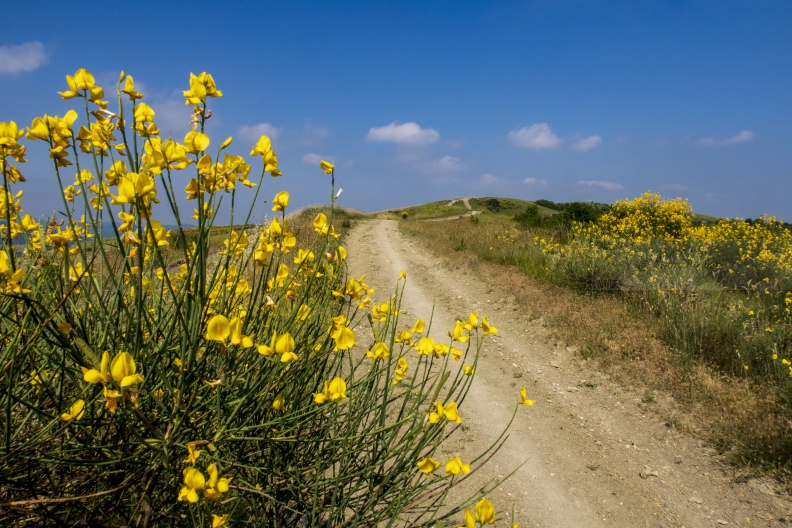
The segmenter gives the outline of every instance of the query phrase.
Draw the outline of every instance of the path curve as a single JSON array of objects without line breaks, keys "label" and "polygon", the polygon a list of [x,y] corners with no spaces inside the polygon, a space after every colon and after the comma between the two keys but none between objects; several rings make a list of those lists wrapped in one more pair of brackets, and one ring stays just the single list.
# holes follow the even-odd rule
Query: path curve
[{"label": "path curve", "polygon": [[[492,477],[501,477],[525,461],[524,465],[490,497],[498,510],[509,511],[514,503],[521,527],[689,527],[751,526],[789,526],[778,521],[792,512],[789,498],[776,493],[769,481],[755,480],[739,484],[732,482],[731,471],[700,443],[670,428],[640,404],[641,396],[621,389],[578,357],[571,347],[558,346],[540,321],[530,321],[517,308],[513,300],[452,256],[448,259],[431,256],[399,232],[396,220],[366,220],[357,223],[347,238],[349,272],[358,277],[368,272],[367,282],[377,287],[376,300],[388,298],[401,269],[407,270],[408,280],[402,305],[403,327],[420,317],[428,319],[434,302],[433,334],[438,337],[473,310],[488,316],[500,331],[486,342],[471,391],[460,410],[465,428],[456,433],[440,455],[444,461],[459,453],[465,461],[496,439],[510,417],[522,386],[537,405],[520,409],[506,444],[484,468],[474,474],[479,487]],[[501,515],[496,526],[507,526],[507,515]]]},{"label": "path curve", "polygon": [[461,200],[465,206],[468,210],[472,210],[472,208],[469,202],[469,198],[457,198],[449,201],[448,206],[452,206],[457,202]]}]

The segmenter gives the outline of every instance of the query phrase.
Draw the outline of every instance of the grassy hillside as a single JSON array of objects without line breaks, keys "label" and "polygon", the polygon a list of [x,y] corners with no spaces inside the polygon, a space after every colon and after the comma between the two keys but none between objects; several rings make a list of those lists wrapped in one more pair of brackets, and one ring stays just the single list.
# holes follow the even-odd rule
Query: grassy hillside
[{"label": "grassy hillside", "polygon": [[[407,218],[417,220],[446,218],[464,215],[474,212],[484,220],[491,218],[509,219],[524,210],[527,206],[536,203],[531,201],[514,198],[490,197],[468,198],[470,209],[465,206],[464,199],[452,199],[393,209],[372,213],[376,218],[403,218],[403,213],[407,212]],[[559,212],[546,207],[539,206],[540,212],[544,215],[550,216]]]}]

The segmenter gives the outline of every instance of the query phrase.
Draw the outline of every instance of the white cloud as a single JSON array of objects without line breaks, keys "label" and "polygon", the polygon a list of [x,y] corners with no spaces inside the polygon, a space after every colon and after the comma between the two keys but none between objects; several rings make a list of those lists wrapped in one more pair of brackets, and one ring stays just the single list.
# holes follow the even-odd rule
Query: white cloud
[{"label": "white cloud", "polygon": [[534,185],[544,186],[548,184],[547,183],[546,180],[534,178],[532,177],[528,177],[523,180],[523,184]]},{"label": "white cloud", "polygon": [[723,141],[723,144],[726,145],[738,144],[747,142],[752,141],[754,137],[754,132],[747,130],[743,130],[734,136]]},{"label": "white cloud", "polygon": [[557,147],[561,144],[562,140],[552,132],[547,123],[538,123],[528,127],[522,127],[516,130],[509,132],[508,136],[510,141],[517,146],[524,148],[539,149],[552,149]]},{"label": "white cloud", "polygon": [[578,151],[585,152],[594,149],[602,144],[602,138],[598,135],[594,135],[581,139],[573,143],[572,147]]},{"label": "white cloud", "polygon": [[405,145],[425,145],[439,141],[441,135],[436,130],[431,128],[425,129],[416,123],[411,122],[400,124],[394,122],[386,126],[370,128],[366,139],[370,142],[392,142]]},{"label": "white cloud", "polygon": [[709,147],[726,146],[744,143],[752,141],[754,137],[754,133],[749,130],[742,130],[737,134],[729,138],[723,140],[719,140],[713,137],[702,137],[696,142],[700,146]]},{"label": "white cloud", "polygon": [[581,180],[577,184],[592,186],[596,186],[601,187],[608,190],[621,190],[625,188],[622,185],[617,183],[599,180]]},{"label": "white cloud", "polygon": [[34,41],[16,45],[10,45],[0,46],[0,74],[14,74],[22,72],[29,72],[37,69],[48,59],[49,55],[42,43],[38,41]]},{"label": "white cloud", "polygon": [[245,125],[238,127],[237,132],[240,138],[250,143],[256,143],[261,136],[266,135],[273,139],[277,138],[281,134],[281,129],[278,128],[269,123],[259,123],[251,126]]},{"label": "white cloud", "polygon": [[315,165],[319,165],[320,161],[326,158],[318,154],[314,153],[309,153],[302,157],[302,161],[307,164]]},{"label": "white cloud", "polygon": [[603,144],[602,136],[598,135],[593,135],[581,138],[579,135],[564,139],[556,135],[551,129],[547,123],[536,123],[530,126],[524,126],[509,132],[508,137],[511,143],[519,147],[538,150],[553,149],[557,148],[565,142],[571,142],[571,148],[582,152],[586,152],[596,148]]},{"label": "white cloud", "polygon": [[481,183],[487,185],[491,185],[496,183],[501,180],[500,179],[494,175],[490,173],[485,173],[481,175]]}]

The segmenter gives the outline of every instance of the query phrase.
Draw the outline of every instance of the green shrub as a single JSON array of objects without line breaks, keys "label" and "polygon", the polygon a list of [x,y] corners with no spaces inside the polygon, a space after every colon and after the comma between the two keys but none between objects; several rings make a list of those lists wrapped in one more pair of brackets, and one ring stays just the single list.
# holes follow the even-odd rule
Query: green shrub
[{"label": "green shrub", "polygon": [[540,213],[537,204],[530,204],[526,206],[525,210],[513,217],[514,220],[525,227],[538,227],[542,225],[543,221],[543,217]]},{"label": "green shrub", "polygon": [[560,211],[564,208],[562,204],[557,204],[552,201],[544,199],[539,199],[534,202],[536,205]]},{"label": "green shrub", "polygon": [[572,202],[568,204],[565,204],[562,215],[564,219],[564,223],[571,226],[573,222],[582,223],[587,223],[595,221],[604,214],[600,208],[593,204],[584,202]]},{"label": "green shrub", "polygon": [[484,207],[489,211],[495,213],[499,212],[503,207],[500,199],[494,198],[489,198],[484,200]]}]

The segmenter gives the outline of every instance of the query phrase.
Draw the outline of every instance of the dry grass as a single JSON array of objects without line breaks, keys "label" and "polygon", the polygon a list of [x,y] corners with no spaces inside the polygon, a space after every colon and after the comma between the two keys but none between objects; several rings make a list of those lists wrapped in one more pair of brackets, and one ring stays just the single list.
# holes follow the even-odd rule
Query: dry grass
[{"label": "dry grass", "polygon": [[[405,222],[400,224],[404,232],[423,242],[427,250],[467,262],[474,267],[476,276],[488,281],[501,294],[514,297],[522,310],[533,318],[541,317],[553,330],[556,339],[578,347],[580,356],[622,385],[643,394],[645,406],[661,414],[670,425],[706,440],[734,464],[750,475],[760,472],[774,472],[792,492],[789,463],[779,462],[792,429],[789,419],[778,411],[779,404],[776,392],[747,380],[728,377],[703,364],[694,364],[681,360],[660,340],[650,318],[634,316],[625,300],[602,293],[585,293],[551,284],[546,280],[536,279],[514,266],[500,264],[483,259],[472,230],[466,230],[464,221],[453,221],[453,228],[447,222]],[[460,231],[466,231],[464,248],[459,246]]]}]

